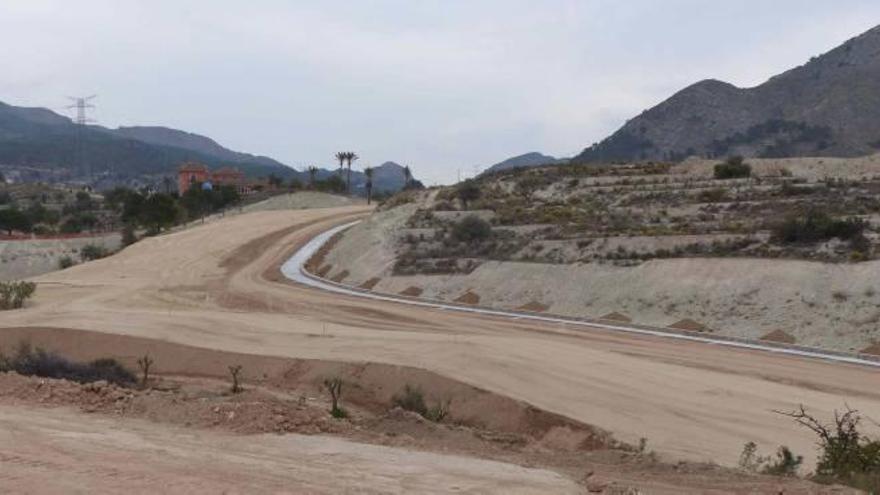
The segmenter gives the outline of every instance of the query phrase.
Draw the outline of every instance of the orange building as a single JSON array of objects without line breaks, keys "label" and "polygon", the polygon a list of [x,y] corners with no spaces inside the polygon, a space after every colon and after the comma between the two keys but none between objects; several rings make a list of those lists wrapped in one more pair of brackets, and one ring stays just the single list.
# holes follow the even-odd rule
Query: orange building
[{"label": "orange building", "polygon": [[250,192],[250,188],[246,182],[244,173],[232,167],[224,167],[218,170],[212,172],[207,166],[193,162],[189,162],[182,165],[178,171],[178,192],[181,194],[185,193],[194,184],[200,184],[208,182],[213,186],[234,186],[240,194],[246,194]]}]

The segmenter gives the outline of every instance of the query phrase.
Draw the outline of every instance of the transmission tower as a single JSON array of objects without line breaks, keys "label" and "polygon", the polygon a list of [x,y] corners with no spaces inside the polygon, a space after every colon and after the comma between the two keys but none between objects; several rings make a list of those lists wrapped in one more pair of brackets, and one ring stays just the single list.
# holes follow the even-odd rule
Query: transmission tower
[{"label": "transmission tower", "polygon": [[72,109],[76,109],[75,123],[77,124],[76,141],[76,147],[78,166],[81,172],[85,175],[87,184],[91,181],[92,177],[91,168],[90,164],[86,162],[85,157],[83,139],[84,130],[86,125],[95,121],[87,117],[87,109],[91,109],[96,107],[90,102],[98,95],[93,95],[85,97],[68,97],[73,103],[65,108]]}]

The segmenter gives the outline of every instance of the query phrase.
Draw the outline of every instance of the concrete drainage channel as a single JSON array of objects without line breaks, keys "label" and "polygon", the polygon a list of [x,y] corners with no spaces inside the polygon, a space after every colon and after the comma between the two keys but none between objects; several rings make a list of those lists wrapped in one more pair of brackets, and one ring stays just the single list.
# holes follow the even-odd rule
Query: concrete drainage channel
[{"label": "concrete drainage channel", "polygon": [[803,346],[765,344],[732,337],[709,337],[684,331],[678,332],[641,325],[628,325],[610,324],[599,321],[558,316],[549,316],[523,312],[459,305],[441,301],[414,298],[374,292],[337,283],[314,275],[306,271],[305,266],[309,259],[334,235],[359,223],[356,221],[335,227],[316,236],[307,243],[282,265],[281,272],[288,279],[307,286],[331,292],[353,296],[438,309],[482,314],[523,320],[530,320],[584,327],[586,329],[599,329],[685,340],[713,345],[722,345],[740,348],[770,352],[880,368],[880,357],[869,356],[822,350]]}]

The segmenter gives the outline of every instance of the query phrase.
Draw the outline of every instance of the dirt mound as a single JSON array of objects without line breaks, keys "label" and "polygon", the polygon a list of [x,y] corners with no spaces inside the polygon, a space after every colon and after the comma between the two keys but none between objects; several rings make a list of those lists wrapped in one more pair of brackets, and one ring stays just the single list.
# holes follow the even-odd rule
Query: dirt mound
[{"label": "dirt mound", "polygon": [[668,326],[668,328],[680,330],[700,332],[712,332],[706,325],[689,318],[685,318],[674,323]]},{"label": "dirt mound", "polygon": [[417,297],[421,295],[423,291],[423,289],[413,286],[411,286],[400,292],[400,295],[408,296],[413,297]]},{"label": "dirt mound", "polygon": [[474,305],[479,304],[480,300],[480,296],[470,290],[469,290],[454,300],[455,302]]},{"label": "dirt mound", "polygon": [[774,342],[789,344],[793,344],[796,343],[796,338],[790,334],[782,330],[777,329],[763,336],[760,340]]},{"label": "dirt mound", "polygon": [[621,322],[628,323],[632,321],[630,317],[624,314],[617,312],[613,312],[604,315],[599,318],[602,320]]},{"label": "dirt mound", "polygon": [[378,277],[374,277],[369,279],[360,285],[359,287],[363,289],[372,290],[381,280],[382,279]]},{"label": "dirt mound", "polygon": [[532,300],[528,303],[520,306],[516,309],[521,311],[538,312],[546,312],[550,307],[537,301]]}]

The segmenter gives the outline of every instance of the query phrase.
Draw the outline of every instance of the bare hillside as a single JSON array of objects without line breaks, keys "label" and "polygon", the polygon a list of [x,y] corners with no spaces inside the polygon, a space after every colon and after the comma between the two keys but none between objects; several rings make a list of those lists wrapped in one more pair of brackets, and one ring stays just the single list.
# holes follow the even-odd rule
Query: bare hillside
[{"label": "bare hillside", "polygon": [[876,261],[880,156],[856,159],[748,159],[749,175],[738,178],[715,179],[717,161],[690,160],[678,165],[635,165],[606,168],[571,166],[549,167],[496,174],[462,186],[400,197],[345,234],[327,256],[328,277],[348,284],[390,292],[497,307],[590,317],[614,316],[656,326],[667,326],[686,321],[691,328],[753,339],[764,338],[845,351],[862,351],[880,339],[880,261]]}]

